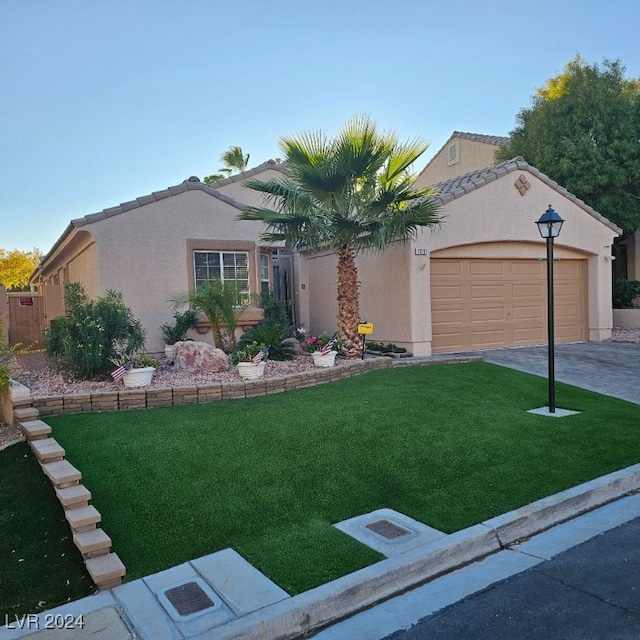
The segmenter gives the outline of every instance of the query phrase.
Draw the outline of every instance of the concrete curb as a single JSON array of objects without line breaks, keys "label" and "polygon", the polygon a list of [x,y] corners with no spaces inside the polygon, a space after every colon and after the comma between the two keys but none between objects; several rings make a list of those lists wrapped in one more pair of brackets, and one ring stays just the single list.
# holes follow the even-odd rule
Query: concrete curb
[{"label": "concrete curb", "polygon": [[248,640],[263,637],[272,640],[286,640],[336,622],[438,576],[497,552],[508,545],[541,532],[553,526],[640,489],[640,464],[583,484],[437,540],[400,556],[389,558],[339,579],[255,612],[242,618],[204,632],[196,637],[200,640]]}]

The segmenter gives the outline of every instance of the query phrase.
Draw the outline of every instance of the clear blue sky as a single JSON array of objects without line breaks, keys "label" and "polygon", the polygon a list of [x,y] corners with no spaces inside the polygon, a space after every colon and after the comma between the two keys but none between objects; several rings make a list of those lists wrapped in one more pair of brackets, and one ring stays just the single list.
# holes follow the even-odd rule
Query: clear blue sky
[{"label": "clear blue sky", "polygon": [[219,155],[233,144],[250,153],[252,166],[279,155],[277,137],[314,129],[334,133],[355,113],[369,114],[381,128],[396,130],[402,138],[421,136],[432,142],[420,170],[455,130],[505,136],[513,128],[518,110],[529,105],[534,91],[579,53],[590,63],[620,58],[629,77],[640,77],[640,3],[636,0],[612,0],[588,3],[580,0],[539,0],[535,2],[444,0],[277,0],[0,0],[0,248],[48,251],[71,220],[173,185],[194,174],[201,178],[219,169]]}]

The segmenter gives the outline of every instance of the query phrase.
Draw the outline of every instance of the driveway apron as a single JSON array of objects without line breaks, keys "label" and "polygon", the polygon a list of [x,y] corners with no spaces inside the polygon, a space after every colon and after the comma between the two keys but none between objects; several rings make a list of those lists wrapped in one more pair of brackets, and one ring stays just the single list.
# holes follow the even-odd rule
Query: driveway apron
[{"label": "driveway apron", "polygon": [[[555,345],[555,380],[617,398],[640,404],[640,344],[600,342],[602,343],[587,342],[583,343],[565,343]],[[536,346],[491,350],[475,353],[482,355],[487,362],[546,377],[548,373],[548,346]]]}]

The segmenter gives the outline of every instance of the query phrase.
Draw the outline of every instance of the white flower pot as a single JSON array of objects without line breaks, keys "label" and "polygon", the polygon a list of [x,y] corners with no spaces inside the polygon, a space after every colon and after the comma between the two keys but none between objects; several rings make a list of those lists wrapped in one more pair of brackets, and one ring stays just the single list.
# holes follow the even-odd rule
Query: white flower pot
[{"label": "white flower pot", "polygon": [[313,358],[314,365],[320,367],[333,367],[335,364],[335,359],[338,351],[330,351],[328,354],[324,355],[319,351],[316,351],[311,354]]},{"label": "white flower pot", "polygon": [[133,368],[124,373],[123,377],[124,387],[127,388],[146,386],[151,383],[155,371],[155,367],[144,367],[140,368]]},{"label": "white flower pot", "polygon": [[165,345],[164,349],[165,355],[168,361],[172,361],[173,357],[174,347],[174,345]]},{"label": "white flower pot", "polygon": [[266,364],[265,362],[261,362],[257,365],[251,362],[238,362],[237,368],[239,375],[245,380],[251,380],[261,378],[263,375]]}]

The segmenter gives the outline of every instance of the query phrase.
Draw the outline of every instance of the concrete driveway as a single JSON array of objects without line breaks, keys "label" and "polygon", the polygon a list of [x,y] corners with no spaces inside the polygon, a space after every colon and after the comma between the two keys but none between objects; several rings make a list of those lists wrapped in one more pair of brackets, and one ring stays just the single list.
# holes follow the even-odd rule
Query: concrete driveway
[{"label": "concrete driveway", "polygon": [[[582,343],[559,344],[555,345],[555,380],[621,399],[640,404],[640,344],[600,342],[586,342]],[[483,356],[484,361],[546,377],[548,373],[548,346],[537,346],[491,350],[475,353]]]}]

